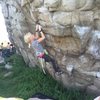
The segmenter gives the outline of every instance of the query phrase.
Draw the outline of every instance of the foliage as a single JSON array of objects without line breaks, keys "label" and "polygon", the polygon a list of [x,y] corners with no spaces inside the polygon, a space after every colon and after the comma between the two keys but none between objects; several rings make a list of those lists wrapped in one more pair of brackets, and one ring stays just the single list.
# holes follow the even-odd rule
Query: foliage
[{"label": "foliage", "polygon": [[93,97],[91,96],[76,90],[69,90],[65,89],[49,75],[50,74],[44,75],[43,73],[38,67],[36,68],[30,68],[27,66],[25,64],[22,57],[18,55],[14,55],[8,59],[7,60],[7,61],[11,61],[11,62],[13,66],[13,68],[9,71],[12,71],[12,74],[6,77],[4,77],[4,74],[8,72],[8,71],[3,68],[0,68],[0,96],[5,97],[17,97],[26,99],[31,97],[34,94],[38,92],[41,93],[45,94],[49,96],[51,96],[58,99],[59,100],[93,100]]}]

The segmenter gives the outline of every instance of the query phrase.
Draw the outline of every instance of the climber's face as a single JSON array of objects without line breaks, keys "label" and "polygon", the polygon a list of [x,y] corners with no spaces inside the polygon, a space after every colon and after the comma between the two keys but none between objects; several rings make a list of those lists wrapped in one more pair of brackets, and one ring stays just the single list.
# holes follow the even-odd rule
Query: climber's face
[{"label": "climber's face", "polygon": [[29,41],[31,42],[34,41],[35,37],[33,34],[29,37]]}]

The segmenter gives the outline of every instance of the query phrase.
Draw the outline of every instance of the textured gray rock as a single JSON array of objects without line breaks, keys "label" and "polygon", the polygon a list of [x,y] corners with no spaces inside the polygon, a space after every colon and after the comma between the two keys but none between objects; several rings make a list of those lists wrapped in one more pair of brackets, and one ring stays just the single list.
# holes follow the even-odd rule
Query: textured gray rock
[{"label": "textured gray rock", "polygon": [[44,0],[44,4],[46,7],[53,8],[58,8],[58,7],[60,4],[60,0],[49,0],[51,1],[48,0]]},{"label": "textured gray rock", "polygon": [[81,6],[80,10],[91,10],[94,6],[95,0],[83,0],[83,3],[82,1],[82,0],[79,0],[80,4],[82,2],[83,4],[84,1],[84,6]]},{"label": "textured gray rock", "polygon": [[98,78],[94,80],[94,84],[99,90],[100,88],[100,78]]},{"label": "textured gray rock", "polygon": [[72,14],[71,16],[72,13],[71,12],[65,13],[67,12],[56,12],[55,14],[54,12],[53,20],[57,23],[61,25],[66,25],[64,26],[68,25],[68,27],[71,23],[71,18]]},{"label": "textured gray rock", "polygon": [[90,43],[88,50],[90,54],[92,54],[95,58],[96,59],[100,59],[100,31],[93,31],[93,35],[92,40]]},{"label": "textured gray rock", "polygon": [[40,21],[39,22],[42,26],[46,36],[45,43],[44,47],[46,48],[50,55],[51,56],[56,60],[63,73],[59,76],[55,73],[51,64],[52,63],[46,63],[46,69],[51,76],[58,81],[62,82],[66,87],[74,87],[81,89],[86,89],[89,93],[90,91],[97,94],[100,93],[99,89],[100,67],[100,14],[100,0],[14,0],[1,0],[2,8],[3,13],[5,18],[7,29],[9,33],[10,38],[14,43],[20,52],[24,59],[26,63],[33,67],[37,64],[38,64],[38,61],[33,52],[32,48],[29,49],[27,43],[26,45],[23,39],[24,34],[28,32],[29,31],[33,33],[35,32],[35,29],[36,21]]},{"label": "textured gray rock", "polygon": [[99,90],[96,86],[92,85],[90,86],[88,86],[87,91],[89,93],[94,94],[98,96],[100,93],[100,88]]},{"label": "textured gray rock", "polygon": [[72,11],[76,9],[76,0],[62,0],[62,9],[66,11]]},{"label": "textured gray rock", "polygon": [[34,0],[31,5],[33,7],[39,7],[43,4],[43,0]]},{"label": "textured gray rock", "polygon": [[96,0],[96,5],[99,9],[100,7],[100,1],[98,0]]}]

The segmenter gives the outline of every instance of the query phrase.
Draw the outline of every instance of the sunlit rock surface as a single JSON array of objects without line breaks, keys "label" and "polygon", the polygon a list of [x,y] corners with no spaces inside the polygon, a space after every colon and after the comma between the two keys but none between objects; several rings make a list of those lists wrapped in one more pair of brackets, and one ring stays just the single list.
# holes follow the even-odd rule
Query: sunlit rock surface
[{"label": "sunlit rock surface", "polygon": [[24,41],[23,36],[29,31],[33,33],[35,32],[35,28],[36,22],[37,20],[41,24],[45,33],[46,37],[45,41],[44,46],[52,57],[56,60],[59,65],[61,69],[64,73],[58,76],[54,74],[54,71],[50,63],[46,63],[46,68],[51,75],[57,80],[64,84],[64,86],[69,87],[74,87],[87,90],[88,92],[91,90],[96,92],[94,93],[99,93],[100,95],[100,85],[99,87],[100,79],[99,81],[100,75],[100,0],[0,0],[0,1],[2,5],[2,9],[6,22],[7,29],[9,33],[10,39],[15,45],[23,56],[26,63],[34,67],[37,63],[38,65],[38,61],[34,54],[33,50],[28,48],[28,45],[24,43]]},{"label": "sunlit rock surface", "polygon": [[12,97],[8,98],[0,97],[0,100],[24,100],[24,99]]}]

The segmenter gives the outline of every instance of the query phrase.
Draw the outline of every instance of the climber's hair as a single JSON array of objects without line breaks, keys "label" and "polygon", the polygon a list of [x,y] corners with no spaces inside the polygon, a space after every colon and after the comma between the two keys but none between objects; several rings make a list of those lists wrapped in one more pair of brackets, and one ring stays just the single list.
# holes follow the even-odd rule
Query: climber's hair
[{"label": "climber's hair", "polygon": [[27,43],[31,42],[30,41],[29,38],[33,35],[29,32],[27,33],[26,33],[24,37],[24,41]]}]

